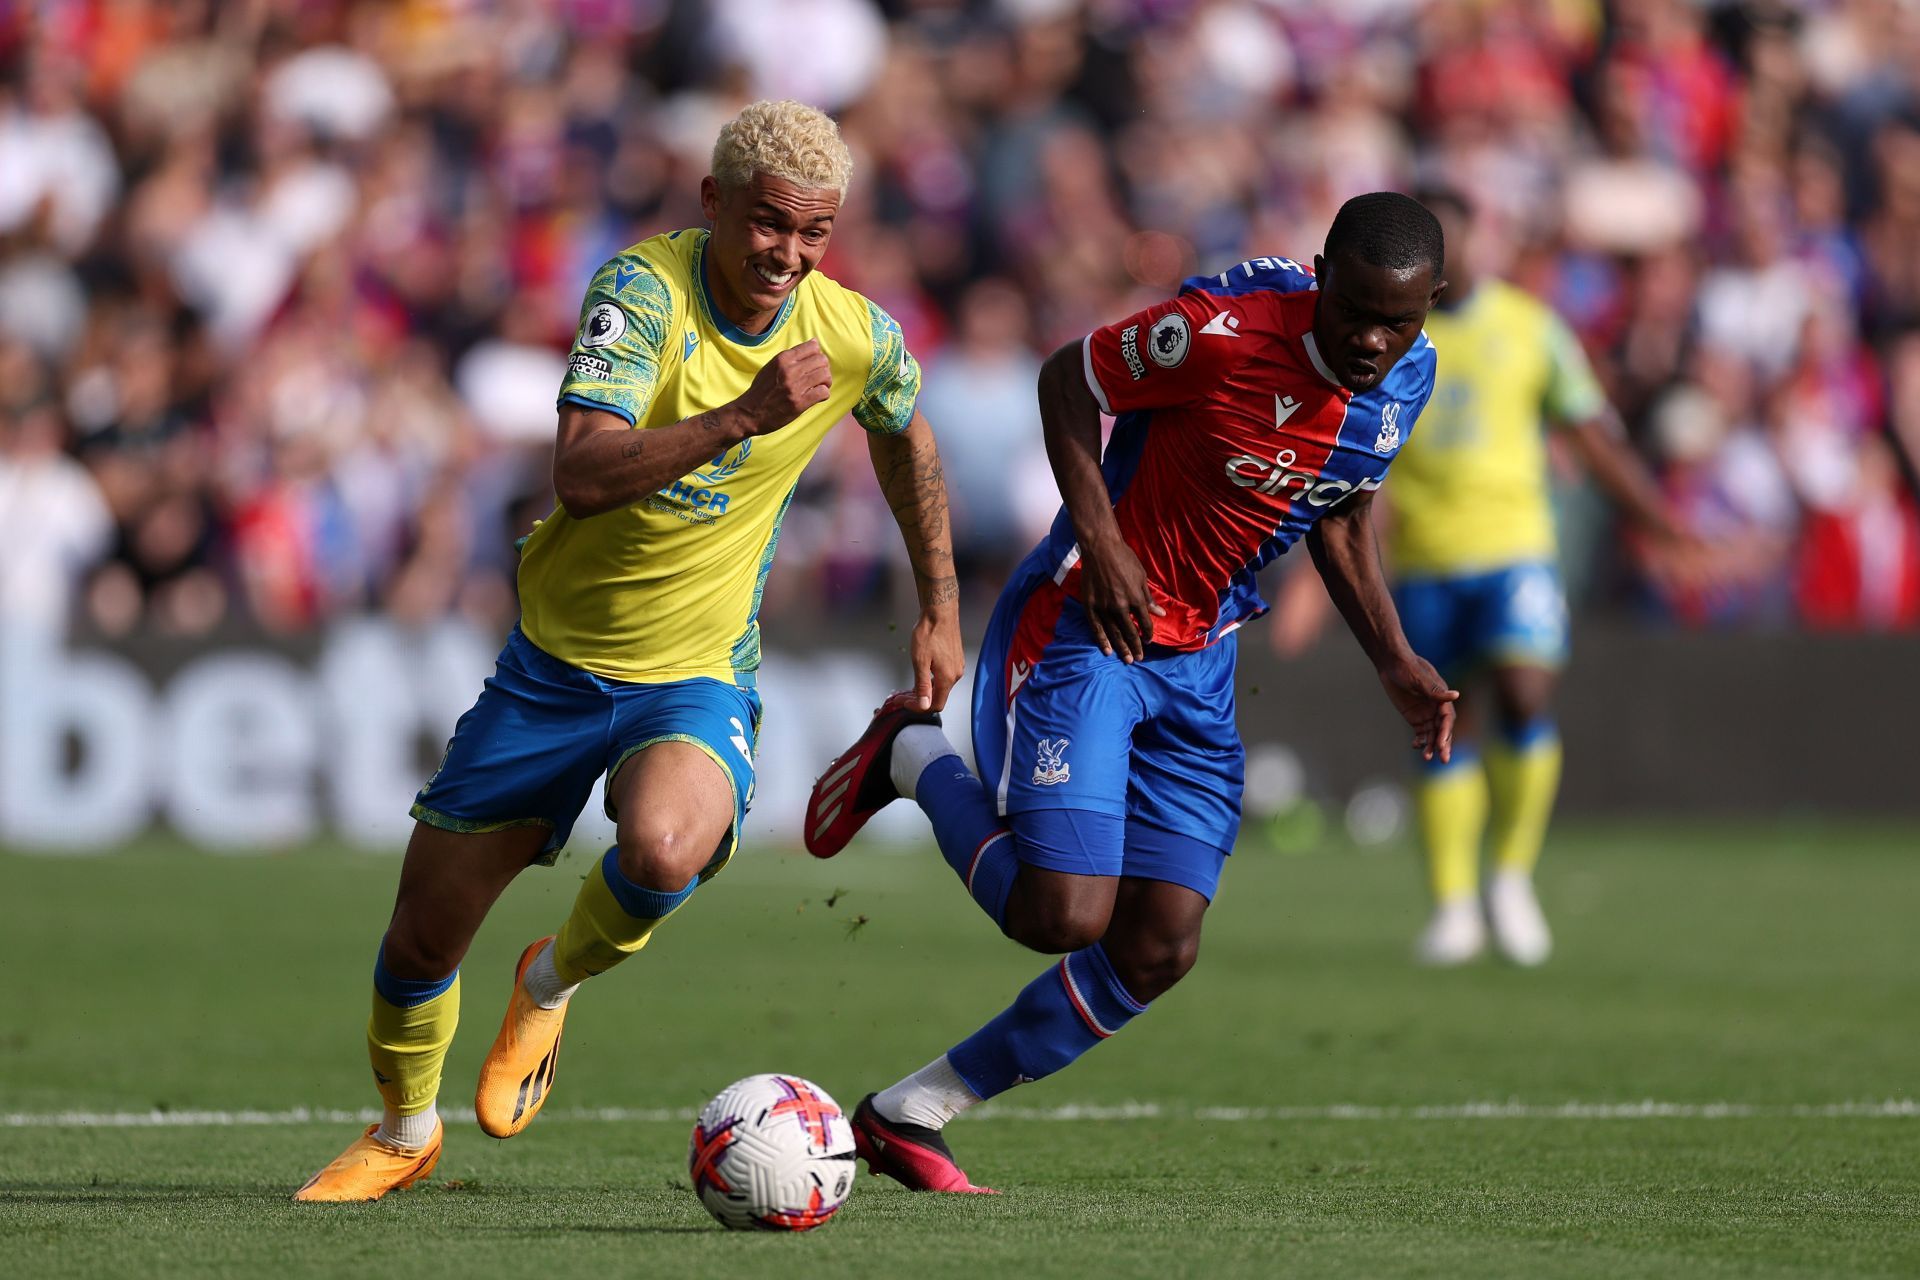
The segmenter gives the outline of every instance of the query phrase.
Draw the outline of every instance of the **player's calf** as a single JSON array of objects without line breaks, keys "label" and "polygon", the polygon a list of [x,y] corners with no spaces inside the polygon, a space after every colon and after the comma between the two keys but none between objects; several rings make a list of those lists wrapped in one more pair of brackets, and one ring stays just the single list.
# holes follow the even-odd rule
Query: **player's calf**
[{"label": "player's calf", "polygon": [[1014,868],[998,921],[1007,936],[1045,954],[1064,954],[1090,947],[1107,934],[1113,918],[1125,858],[1126,822],[1121,816],[1088,809],[1058,808],[1026,811],[1011,816],[1013,837],[1005,843],[1005,856]]},{"label": "player's calf", "polygon": [[[1182,980],[1197,963],[1202,926],[1210,898],[1197,889],[1165,880],[1129,877],[1119,881],[1111,925],[1100,946],[1123,987],[1143,1004],[1157,998]],[[1212,881],[1201,879],[1211,890]]]},{"label": "player's calf", "polygon": [[1107,933],[1112,917],[1117,881],[1115,877],[1073,875],[1028,865],[1020,869],[1006,903],[1002,930],[1009,938],[1043,954],[1066,954],[1094,945]]},{"label": "player's calf", "polygon": [[1159,998],[1189,974],[1197,962],[1199,951],[1199,931],[1181,933],[1108,936],[1102,945],[1122,985],[1136,999],[1144,1004]]}]

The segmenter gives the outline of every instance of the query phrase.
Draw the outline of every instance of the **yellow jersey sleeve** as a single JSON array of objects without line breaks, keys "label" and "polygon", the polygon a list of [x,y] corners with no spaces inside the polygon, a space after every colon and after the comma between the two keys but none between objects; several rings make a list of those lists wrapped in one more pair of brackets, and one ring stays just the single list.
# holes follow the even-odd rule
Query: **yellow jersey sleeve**
[{"label": "yellow jersey sleeve", "polygon": [[579,328],[558,398],[616,414],[635,426],[644,420],[655,396],[675,326],[673,295],[662,275],[644,259],[630,251],[613,257],[596,272],[583,301]]},{"label": "yellow jersey sleeve", "polygon": [[1593,418],[1606,410],[1606,398],[1578,338],[1558,315],[1542,306],[1540,334],[1548,359],[1548,375],[1542,405],[1545,415],[1556,425],[1576,424]]},{"label": "yellow jersey sleeve", "polygon": [[852,412],[853,417],[866,431],[877,434],[896,434],[906,429],[911,422],[920,389],[921,373],[918,363],[907,349],[901,329],[895,320],[879,306],[866,300],[873,350],[872,361],[864,389]]}]

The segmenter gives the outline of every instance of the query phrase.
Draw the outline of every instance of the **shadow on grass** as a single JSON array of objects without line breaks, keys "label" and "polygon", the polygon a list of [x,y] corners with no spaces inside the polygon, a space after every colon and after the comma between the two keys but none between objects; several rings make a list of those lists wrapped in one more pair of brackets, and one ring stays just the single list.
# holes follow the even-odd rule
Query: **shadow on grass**
[{"label": "shadow on grass", "polygon": [[[31,1183],[0,1183],[0,1206],[20,1209],[78,1207],[127,1211],[148,1207],[209,1207],[219,1204],[251,1208],[292,1206],[289,1192],[280,1188],[227,1188],[187,1184],[126,1185],[71,1182]],[[461,1224],[460,1232],[518,1237],[558,1237],[573,1235],[719,1234],[718,1226],[636,1222],[632,1224],[563,1223]],[[466,1197],[462,1194],[475,1188],[431,1188],[426,1195],[410,1194],[381,1207],[451,1205]],[[317,1220],[331,1211],[355,1211],[356,1205],[324,1206],[302,1206],[303,1211]],[[527,1193],[528,1188],[515,1188],[515,1196]]]},{"label": "shadow on grass", "polygon": [[624,1235],[687,1234],[719,1235],[725,1233],[717,1226],[649,1224],[615,1225],[590,1224],[506,1225],[467,1225],[461,1229],[475,1234],[493,1234],[517,1237],[557,1237],[588,1234]]},{"label": "shadow on grass", "polygon": [[95,1185],[84,1183],[48,1184],[15,1184],[0,1185],[0,1205],[34,1206],[91,1205],[129,1208],[145,1205],[206,1204],[214,1202],[267,1203],[287,1199],[289,1193],[258,1188],[241,1189],[188,1185],[153,1185],[131,1186],[116,1184]]}]

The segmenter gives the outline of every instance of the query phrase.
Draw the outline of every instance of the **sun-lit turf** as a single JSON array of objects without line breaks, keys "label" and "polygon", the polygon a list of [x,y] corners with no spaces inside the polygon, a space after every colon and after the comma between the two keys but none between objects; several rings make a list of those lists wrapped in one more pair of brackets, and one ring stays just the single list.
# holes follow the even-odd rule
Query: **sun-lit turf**
[{"label": "sun-lit turf", "polygon": [[[294,1207],[286,1195],[354,1134],[351,1122],[151,1128],[0,1126],[0,1273],[26,1275],[768,1275],[1909,1276],[1920,1273],[1920,1115],[1796,1115],[1795,1108],[1920,1097],[1920,831],[1677,827],[1563,829],[1542,872],[1561,952],[1544,971],[1417,972],[1404,959],[1423,910],[1409,855],[1344,851],[1291,859],[1248,846],[1232,863],[1195,976],[1081,1064],[951,1131],[968,1171],[1007,1193],[998,1199],[918,1197],[866,1177],[839,1219],[808,1237],[731,1236],[711,1224],[685,1187],[686,1121],[581,1119],[579,1108],[692,1109],[737,1075],[775,1069],[810,1075],[847,1103],[931,1057],[1003,1005],[1045,962],[996,937],[935,857],[854,850],[832,863],[752,850],[660,933],[652,950],[583,993],[571,1018],[552,1114],[508,1144],[456,1123],[433,1182],[372,1206]],[[375,1104],[361,1041],[369,970],[398,862],[320,849],[264,858],[196,857],[156,845],[106,860],[0,857],[0,930],[8,969],[0,1011],[0,1113],[359,1108]],[[466,1104],[520,946],[557,925],[590,861],[576,856],[513,887],[465,966],[465,1024],[448,1066],[446,1102]],[[1735,1104],[1736,1114],[1655,1118],[1427,1118],[1413,1108],[1481,1102],[1628,1103]],[[1139,1119],[1020,1118],[1016,1111],[1132,1102],[1158,1109]],[[1222,1120],[1223,1107],[1295,1108],[1296,1119]]]}]

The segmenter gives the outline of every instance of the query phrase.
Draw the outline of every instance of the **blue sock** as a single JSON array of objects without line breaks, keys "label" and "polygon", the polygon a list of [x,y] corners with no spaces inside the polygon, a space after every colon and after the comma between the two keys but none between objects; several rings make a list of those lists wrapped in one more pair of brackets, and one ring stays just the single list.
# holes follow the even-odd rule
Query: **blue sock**
[{"label": "blue sock", "polygon": [[1551,741],[1557,738],[1557,722],[1552,715],[1543,715],[1516,723],[1501,722],[1498,727],[1498,735],[1501,741],[1514,752],[1524,752]]},{"label": "blue sock", "polygon": [[957,753],[933,759],[923,770],[915,787],[915,800],[929,817],[943,856],[970,894],[996,925],[1004,928],[1006,904],[1019,868],[1013,835],[980,780],[969,771]]},{"label": "blue sock", "polygon": [[1112,1035],[1149,1006],[1137,1002],[1125,989],[1099,943],[1069,955],[1029,984],[1010,1007],[948,1052],[948,1060],[967,1086],[985,1100],[1019,1083],[1038,1080],[1067,1065],[1096,1044]]},{"label": "blue sock", "polygon": [[387,969],[384,959],[385,937],[376,953],[373,982],[376,990],[383,1000],[396,1008],[405,1009],[416,1007],[440,996],[451,987],[458,973],[458,968],[445,978],[415,980],[396,977]]},{"label": "blue sock", "polygon": [[612,897],[626,914],[637,919],[652,920],[663,919],[679,907],[699,887],[701,880],[698,874],[678,891],[663,891],[647,888],[627,878],[619,866],[619,848],[617,844],[606,849],[600,864],[603,880]]}]

